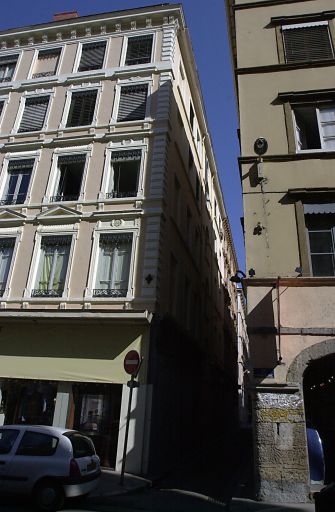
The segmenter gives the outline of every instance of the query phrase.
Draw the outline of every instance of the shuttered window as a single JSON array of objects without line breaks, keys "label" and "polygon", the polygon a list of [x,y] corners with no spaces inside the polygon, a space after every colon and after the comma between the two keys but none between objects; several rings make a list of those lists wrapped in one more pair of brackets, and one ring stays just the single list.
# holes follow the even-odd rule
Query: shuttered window
[{"label": "shuttered window", "polygon": [[43,129],[46,114],[49,102],[49,96],[42,96],[40,97],[26,98],[24,110],[18,132],[23,132],[38,131]]},{"label": "shuttered window", "polygon": [[103,67],[103,64],[106,46],[106,41],[86,44],[83,45],[82,50],[81,58],[79,66],[78,71],[87,71],[91,70],[100,69]]},{"label": "shuttered window", "polygon": [[285,51],[286,61],[288,63],[306,61],[312,61],[330,59],[334,59],[334,53],[329,31],[328,24],[307,24],[293,27],[287,26],[282,28]]},{"label": "shuttered window", "polygon": [[142,64],[151,62],[152,47],[153,39],[153,35],[147,35],[131,37],[128,40],[128,44],[125,64],[128,65]]},{"label": "shuttered window", "polygon": [[11,80],[13,76],[16,65],[18,59],[18,55],[16,53],[15,55],[11,55],[5,56],[0,57],[0,82],[6,82]]},{"label": "shuttered window", "polygon": [[90,90],[83,92],[76,92],[72,93],[71,103],[67,123],[67,127],[80,126],[91,125],[92,123],[96,104],[97,90]]},{"label": "shuttered window", "polygon": [[148,91],[148,84],[137,85],[125,86],[121,87],[120,100],[119,104],[119,108],[117,120],[119,121],[123,121],[140,120],[145,118],[146,111],[146,107]]},{"label": "shuttered window", "polygon": [[57,68],[61,51],[61,48],[56,49],[42,50],[39,51],[37,60],[32,78],[36,78],[55,75]]}]

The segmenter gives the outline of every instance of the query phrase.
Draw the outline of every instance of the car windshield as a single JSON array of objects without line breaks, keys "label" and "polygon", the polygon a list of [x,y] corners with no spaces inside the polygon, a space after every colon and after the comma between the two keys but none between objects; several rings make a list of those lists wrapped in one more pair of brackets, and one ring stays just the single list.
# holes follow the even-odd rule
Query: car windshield
[{"label": "car windshield", "polygon": [[19,432],[18,430],[12,429],[1,429],[0,427],[0,454],[8,454],[11,450],[18,436]]},{"label": "car windshield", "polygon": [[70,439],[72,445],[74,458],[78,458],[90,456],[95,455],[95,449],[93,443],[90,438],[86,437],[79,433],[74,432],[70,433],[63,434]]}]

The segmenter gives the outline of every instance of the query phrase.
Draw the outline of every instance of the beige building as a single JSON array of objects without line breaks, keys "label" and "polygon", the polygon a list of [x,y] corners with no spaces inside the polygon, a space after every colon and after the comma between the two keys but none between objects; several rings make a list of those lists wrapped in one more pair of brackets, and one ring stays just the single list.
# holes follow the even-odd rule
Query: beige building
[{"label": "beige building", "polygon": [[92,436],[103,465],[120,468],[128,394],[128,376],[122,367],[126,352],[135,349],[144,357],[132,406],[127,465],[128,471],[153,474],[173,466],[197,445],[199,450],[209,428],[224,425],[223,407],[227,390],[231,389],[229,406],[234,407],[236,390],[236,294],[229,278],[236,270],[236,260],[204,111],[194,59],[181,5],[165,5],[80,17],[75,13],[56,14],[53,22],[0,32],[0,332],[1,423],[25,422],[77,428]]},{"label": "beige building", "polygon": [[[335,106],[334,83],[335,13],[333,0],[226,0],[239,111],[241,152],[240,169],[244,203],[244,223],[246,254],[247,323],[250,342],[250,354],[253,371],[253,410],[256,481],[259,498],[280,501],[307,501],[314,482],[313,463],[309,464],[306,436],[306,425],[318,429],[322,438],[326,462],[326,481],[334,480],[335,405],[333,380],[335,372],[335,194]],[[254,146],[257,138],[265,138],[268,146],[261,140]]]}]

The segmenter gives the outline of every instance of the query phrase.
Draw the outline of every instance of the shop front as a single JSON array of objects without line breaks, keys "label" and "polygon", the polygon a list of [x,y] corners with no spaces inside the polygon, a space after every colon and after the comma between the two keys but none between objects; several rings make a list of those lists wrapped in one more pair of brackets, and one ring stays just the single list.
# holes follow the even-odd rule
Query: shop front
[{"label": "shop front", "polygon": [[[50,425],[79,430],[93,439],[102,466],[114,468],[118,467],[122,449],[125,415],[128,393],[126,384],[128,377],[123,368],[123,359],[128,350],[136,349],[145,357],[147,350],[148,333],[141,325],[93,324],[84,325],[78,324],[44,324],[33,325],[24,323],[2,323],[0,351],[0,424],[29,424]],[[139,439],[138,431],[142,432],[144,428],[144,410],[137,410],[135,420],[132,425],[134,438]],[[135,469],[141,472],[141,451],[137,445],[136,452],[139,458],[135,462]],[[144,389],[146,366],[143,364],[141,378]]]}]

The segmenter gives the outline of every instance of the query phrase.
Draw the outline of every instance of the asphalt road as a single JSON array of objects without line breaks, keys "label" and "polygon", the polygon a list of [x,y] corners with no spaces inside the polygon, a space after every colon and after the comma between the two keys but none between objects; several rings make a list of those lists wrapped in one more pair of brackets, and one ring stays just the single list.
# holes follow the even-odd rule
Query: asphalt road
[{"label": "asphalt road", "polygon": [[[179,512],[223,512],[227,510],[224,503],[217,502],[205,496],[174,490],[149,489],[134,493],[106,498],[90,498],[77,502],[67,502],[62,512]],[[314,512],[314,506],[310,504],[306,505],[289,506],[260,503],[249,500],[235,499],[231,504],[231,512]],[[4,498],[2,496],[0,508],[1,512],[36,512],[36,509],[26,499]]]}]

